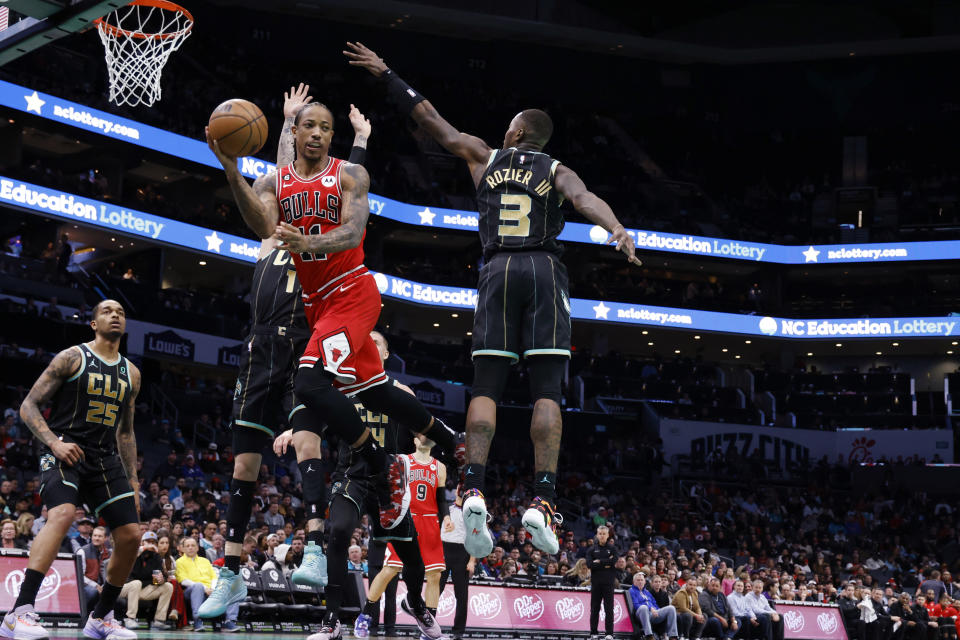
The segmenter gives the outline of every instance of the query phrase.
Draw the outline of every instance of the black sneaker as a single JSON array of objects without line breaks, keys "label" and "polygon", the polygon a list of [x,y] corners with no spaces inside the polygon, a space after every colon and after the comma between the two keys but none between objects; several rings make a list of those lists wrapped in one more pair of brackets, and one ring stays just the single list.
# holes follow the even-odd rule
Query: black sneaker
[{"label": "black sneaker", "polygon": [[440,626],[422,601],[420,605],[417,609],[412,608],[409,603],[406,596],[401,602],[401,609],[410,616],[414,617],[420,629],[422,635],[432,640],[439,640],[442,636],[442,631]]}]

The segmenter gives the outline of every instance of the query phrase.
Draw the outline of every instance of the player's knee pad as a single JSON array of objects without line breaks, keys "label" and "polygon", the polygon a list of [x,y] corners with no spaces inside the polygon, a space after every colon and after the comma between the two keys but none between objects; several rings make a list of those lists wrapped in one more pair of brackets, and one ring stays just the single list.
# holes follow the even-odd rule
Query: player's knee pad
[{"label": "player's knee pad", "polygon": [[490,398],[496,403],[500,402],[509,374],[511,365],[511,359],[498,356],[481,355],[473,357],[474,373],[474,381],[472,389],[472,397],[478,397],[482,396]]},{"label": "player's knee pad", "polygon": [[226,540],[235,543],[242,543],[250,520],[255,493],[256,482],[233,479],[231,483],[231,498],[227,510],[226,518],[228,526]]},{"label": "player's knee pad", "polygon": [[297,463],[302,476],[303,498],[306,516],[307,520],[324,518],[326,494],[326,485],[320,459],[314,458]]},{"label": "player's knee pad", "polygon": [[359,439],[365,428],[351,400],[333,387],[334,377],[328,371],[315,367],[301,367],[297,373],[295,383],[295,392],[297,396],[314,415],[322,415],[332,431],[351,444]]},{"label": "player's knee pad", "polygon": [[394,385],[392,380],[386,383],[375,386],[356,394],[356,398],[362,403],[365,409],[374,412],[387,414],[390,418],[419,433],[426,429],[430,425],[432,417],[430,413],[415,396]]},{"label": "player's knee pad", "polygon": [[548,355],[538,355],[527,358],[527,365],[532,403],[540,399],[548,399],[560,404],[562,396],[562,381],[568,359],[562,356]]},{"label": "player's knee pad", "polygon": [[300,403],[291,410],[287,420],[289,427],[296,433],[302,431],[308,431],[322,437],[326,425],[324,421],[317,416],[306,404]]}]

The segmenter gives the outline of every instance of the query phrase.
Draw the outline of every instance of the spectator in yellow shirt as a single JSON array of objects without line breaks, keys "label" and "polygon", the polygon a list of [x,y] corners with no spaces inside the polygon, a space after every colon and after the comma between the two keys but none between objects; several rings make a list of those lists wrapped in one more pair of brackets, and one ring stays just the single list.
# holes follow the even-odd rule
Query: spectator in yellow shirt
[{"label": "spectator in yellow shirt", "polygon": [[[212,592],[217,578],[217,573],[207,558],[198,554],[199,547],[197,541],[191,537],[186,537],[182,542],[182,550],[184,555],[176,560],[176,578],[183,588],[185,597],[190,600],[194,623],[194,631],[202,631],[204,624],[203,620],[197,616],[197,612],[202,604]],[[227,609],[225,622],[222,628],[223,632],[231,632],[239,630],[236,621],[239,610],[239,604],[234,604]]]}]

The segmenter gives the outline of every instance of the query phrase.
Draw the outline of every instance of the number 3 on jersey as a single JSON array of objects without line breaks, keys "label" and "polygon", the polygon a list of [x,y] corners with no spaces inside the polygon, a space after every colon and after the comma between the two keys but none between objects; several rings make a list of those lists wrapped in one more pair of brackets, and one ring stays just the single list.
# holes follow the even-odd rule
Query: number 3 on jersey
[{"label": "number 3 on jersey", "polygon": [[[301,259],[306,262],[313,261],[323,261],[327,259],[326,254],[320,253],[312,253],[304,252],[300,254]],[[318,223],[311,226],[308,234],[304,230],[302,227],[297,227],[302,234],[309,235],[321,235],[321,225]]]},{"label": "number 3 on jersey", "polygon": [[523,194],[502,194],[500,198],[501,209],[499,213],[501,223],[498,228],[498,236],[512,236],[527,237],[530,232],[530,225],[531,199],[529,195]]}]

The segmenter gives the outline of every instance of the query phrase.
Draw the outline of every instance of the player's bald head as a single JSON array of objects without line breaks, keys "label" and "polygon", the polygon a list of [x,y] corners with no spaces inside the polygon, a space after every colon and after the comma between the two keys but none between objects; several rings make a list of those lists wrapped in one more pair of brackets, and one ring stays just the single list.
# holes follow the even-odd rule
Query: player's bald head
[{"label": "player's bald head", "polygon": [[514,120],[522,130],[522,135],[521,140],[540,147],[545,146],[552,136],[553,130],[553,123],[551,118],[545,111],[538,109],[527,109],[517,114]]}]

